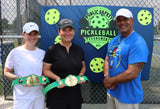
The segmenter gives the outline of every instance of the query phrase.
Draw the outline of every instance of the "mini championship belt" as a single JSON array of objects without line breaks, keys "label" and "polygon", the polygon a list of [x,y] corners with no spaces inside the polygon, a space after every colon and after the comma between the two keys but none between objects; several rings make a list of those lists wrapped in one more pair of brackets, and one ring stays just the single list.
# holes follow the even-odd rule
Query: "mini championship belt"
[{"label": "mini championship belt", "polygon": [[52,83],[45,87],[42,91],[44,95],[50,90],[63,84],[69,87],[72,87],[78,84],[79,81],[84,81],[89,79],[85,76],[80,76],[68,75],[65,79],[61,79],[60,82],[56,81]]},{"label": "mini championship belt", "polygon": [[23,85],[26,84],[32,87],[36,86],[42,83],[46,83],[50,81],[49,80],[47,77],[43,76],[39,76],[32,74],[33,75],[29,75],[29,76],[16,79],[12,82],[12,89],[14,85],[17,84]]}]

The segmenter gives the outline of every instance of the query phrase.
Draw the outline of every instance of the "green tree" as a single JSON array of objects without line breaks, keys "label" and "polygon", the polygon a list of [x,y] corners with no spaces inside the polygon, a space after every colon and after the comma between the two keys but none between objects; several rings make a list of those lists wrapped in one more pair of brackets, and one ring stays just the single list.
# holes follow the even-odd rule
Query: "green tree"
[{"label": "green tree", "polygon": [[16,31],[17,29],[17,16],[13,21],[13,22],[10,26],[11,29],[12,27],[12,30]]},{"label": "green tree", "polygon": [[3,19],[2,20],[2,29],[7,29],[9,26],[8,22],[10,22],[5,18]]}]

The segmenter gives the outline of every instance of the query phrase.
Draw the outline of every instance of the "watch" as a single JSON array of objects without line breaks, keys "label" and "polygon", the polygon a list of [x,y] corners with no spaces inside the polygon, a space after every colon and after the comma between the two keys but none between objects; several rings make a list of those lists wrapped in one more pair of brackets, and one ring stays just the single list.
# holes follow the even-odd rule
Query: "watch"
[{"label": "watch", "polygon": [[60,79],[60,82],[56,81],[52,83],[45,87],[42,91],[44,95],[49,91],[54,88],[59,86],[63,84],[69,87],[72,87],[78,84],[79,81],[84,81],[89,79],[85,76],[84,75],[82,76],[69,75],[64,79]]},{"label": "watch", "polygon": [[38,76],[34,74],[32,74],[26,77],[23,77],[16,79],[12,82],[12,87],[11,85],[12,89],[14,85],[18,84],[22,85],[26,84],[32,87],[36,86],[42,83],[48,83],[49,81],[49,79],[47,77],[43,76]]}]

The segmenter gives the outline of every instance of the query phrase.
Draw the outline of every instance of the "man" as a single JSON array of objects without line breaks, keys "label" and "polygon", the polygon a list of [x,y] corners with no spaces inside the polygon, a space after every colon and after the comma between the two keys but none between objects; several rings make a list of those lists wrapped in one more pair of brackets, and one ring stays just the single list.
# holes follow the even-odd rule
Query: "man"
[{"label": "man", "polygon": [[117,36],[112,40],[110,42],[108,45],[108,51],[106,55],[103,72],[104,70],[104,77],[105,77],[103,81],[105,88],[107,88],[107,109],[138,109],[139,103],[141,103],[143,99],[143,93],[141,83],[141,74],[143,66],[147,63],[148,54],[149,54],[148,48],[146,43],[144,39],[138,33],[134,31],[133,27],[134,21],[132,13],[130,10],[123,8],[117,11],[114,19],[121,34]]}]

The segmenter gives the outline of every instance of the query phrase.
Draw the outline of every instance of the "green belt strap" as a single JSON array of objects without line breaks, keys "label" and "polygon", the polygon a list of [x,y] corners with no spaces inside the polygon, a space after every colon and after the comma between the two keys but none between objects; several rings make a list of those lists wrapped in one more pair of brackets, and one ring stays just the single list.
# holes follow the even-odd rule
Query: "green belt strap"
[{"label": "green belt strap", "polygon": [[47,77],[43,76],[39,76],[32,74],[26,77],[23,77],[16,79],[12,82],[12,87],[11,85],[12,89],[14,85],[18,84],[22,85],[26,84],[32,87],[36,86],[42,83],[48,83],[49,81],[49,79]]},{"label": "green belt strap", "polygon": [[72,86],[78,85],[76,84],[80,81],[84,81],[89,79],[85,76],[79,76],[69,75],[64,79],[60,79],[60,82],[59,83],[56,81],[52,83],[45,87],[42,91],[44,95],[50,90],[63,84],[69,87],[74,87]]}]

